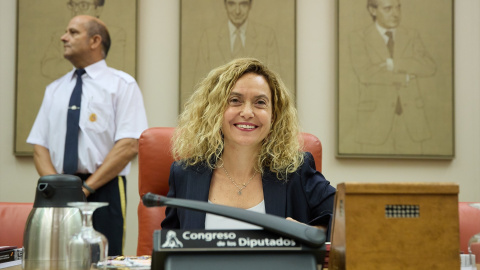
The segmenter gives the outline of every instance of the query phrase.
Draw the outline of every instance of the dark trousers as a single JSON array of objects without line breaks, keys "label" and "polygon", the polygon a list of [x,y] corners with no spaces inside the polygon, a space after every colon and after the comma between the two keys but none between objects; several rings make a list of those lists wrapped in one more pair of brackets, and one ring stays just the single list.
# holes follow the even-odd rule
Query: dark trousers
[{"label": "dark trousers", "polygon": [[[92,202],[109,202],[108,206],[99,208],[93,213],[92,221],[94,229],[106,236],[109,245],[108,250],[108,255],[111,256],[123,255],[123,249],[125,240],[126,212],[126,178],[123,176],[118,176],[107,183],[88,196],[87,201]],[[83,174],[77,174],[84,182],[90,175]]]}]

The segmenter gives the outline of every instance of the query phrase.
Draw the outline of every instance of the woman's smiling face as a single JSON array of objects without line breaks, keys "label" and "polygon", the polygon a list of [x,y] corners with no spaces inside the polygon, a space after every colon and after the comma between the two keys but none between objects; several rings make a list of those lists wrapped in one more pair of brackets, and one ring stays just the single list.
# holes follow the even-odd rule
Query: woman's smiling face
[{"label": "woman's smiling face", "polygon": [[222,129],[226,146],[230,144],[240,146],[254,146],[260,148],[262,142],[270,132],[272,120],[272,99],[270,87],[263,76],[253,73],[247,73],[240,78],[235,84],[228,99],[228,103],[223,118]]}]

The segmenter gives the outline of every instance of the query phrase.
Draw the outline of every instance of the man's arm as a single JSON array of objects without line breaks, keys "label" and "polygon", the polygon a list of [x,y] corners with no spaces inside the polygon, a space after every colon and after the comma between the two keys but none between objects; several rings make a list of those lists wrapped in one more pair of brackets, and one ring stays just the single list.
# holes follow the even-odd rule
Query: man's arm
[{"label": "man's arm", "polygon": [[436,71],[436,64],[429,54],[424,46],[422,41],[418,32],[414,30],[409,30],[408,35],[409,39],[409,45],[405,48],[404,55],[400,58],[395,60],[395,65],[394,72],[408,74],[412,76],[419,77],[424,77],[433,76]]},{"label": "man's arm", "polygon": [[35,166],[37,171],[40,176],[55,174],[57,174],[56,169],[55,169],[51,160],[49,150],[46,148],[40,145],[35,144],[37,145],[34,145],[34,160]]},{"label": "man's arm", "polygon": [[[122,139],[116,142],[114,146],[104,160],[102,164],[95,173],[92,174],[86,181],[87,185],[95,190],[99,188],[104,185],[120,173],[131,160],[133,158],[137,155],[138,151],[138,140],[131,138],[125,138],[127,139]],[[83,189],[87,197],[90,193],[85,189]]]},{"label": "man's arm", "polygon": [[[406,75],[388,70],[386,59],[382,57],[379,46],[373,46],[373,44],[384,46],[383,43],[376,42],[373,40],[372,34],[367,34],[363,31],[357,31],[351,33],[349,37],[349,45],[351,61],[355,72],[361,84],[374,84],[393,85],[406,84]],[[374,35],[380,35],[375,32]],[[375,31],[377,30],[375,29],[370,31]]]}]

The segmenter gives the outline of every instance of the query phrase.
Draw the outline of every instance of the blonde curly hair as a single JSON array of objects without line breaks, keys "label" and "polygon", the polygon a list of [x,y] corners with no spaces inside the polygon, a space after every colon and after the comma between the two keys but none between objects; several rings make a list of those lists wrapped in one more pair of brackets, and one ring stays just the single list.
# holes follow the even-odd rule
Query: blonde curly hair
[{"label": "blonde curly hair", "polygon": [[262,173],[265,168],[276,174],[279,180],[287,180],[288,174],[295,172],[303,162],[303,155],[299,133],[297,114],[292,98],[280,77],[257,59],[249,58],[240,58],[232,61],[211,71],[199,84],[194,92],[185,105],[184,111],[180,116],[179,123],[172,139],[172,152],[176,160],[180,161],[185,166],[190,166],[205,162],[210,169],[215,169],[222,156],[224,145],[223,135],[221,130],[224,113],[227,107],[230,94],[237,80],[247,73],[253,73],[263,76],[268,83],[272,96],[272,111],[273,119],[270,133],[263,141],[255,169]]}]

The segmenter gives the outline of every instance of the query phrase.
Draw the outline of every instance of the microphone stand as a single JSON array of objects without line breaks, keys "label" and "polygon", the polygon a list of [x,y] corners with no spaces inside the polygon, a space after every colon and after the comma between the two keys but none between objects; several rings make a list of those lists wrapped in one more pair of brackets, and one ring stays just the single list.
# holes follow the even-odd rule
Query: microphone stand
[{"label": "microphone stand", "polygon": [[[300,264],[307,260],[311,261],[311,258],[305,258],[306,255],[311,257],[313,254],[314,268],[311,269],[317,269],[316,264],[322,265],[325,254],[325,246],[326,236],[324,230],[301,223],[287,220],[283,218],[268,214],[264,214],[228,206],[212,204],[205,202],[167,197],[158,195],[151,193],[147,193],[142,198],[143,204],[148,207],[164,206],[187,209],[215,214],[256,225],[262,227],[268,232],[272,232],[276,235],[293,239],[301,243],[303,245],[296,250],[288,249],[284,250],[277,248],[274,251],[265,249],[261,251],[254,250],[248,251],[249,255],[249,259],[259,255],[260,253],[269,254],[269,258],[280,254],[278,258],[271,260],[271,262],[285,260],[290,254],[295,256],[287,260],[296,261],[300,260]],[[152,257],[152,269],[167,269],[166,265],[175,265],[171,262],[167,264],[168,256],[172,257],[173,253],[171,249],[160,248],[161,238],[161,230],[154,232],[155,246]],[[218,254],[224,252],[220,249],[215,249],[216,253],[210,252],[210,256],[216,256],[214,260],[209,260],[204,268],[199,263],[207,254],[198,257],[193,253],[179,249],[176,253],[183,255],[182,260],[177,260],[177,264],[184,263],[182,267],[173,267],[168,269],[180,269],[188,266],[187,264],[191,262],[195,269],[208,269],[214,261],[218,263],[220,262]],[[248,269],[264,269],[272,264],[265,264],[264,260],[260,260]],[[235,263],[229,263],[228,269],[235,269]],[[240,252],[229,252],[233,256],[240,256]],[[280,267],[275,269],[280,270],[282,266],[286,267],[286,263],[279,263]],[[233,260],[236,257],[230,257],[229,262]],[[252,230],[258,232],[264,232],[261,230]],[[197,263],[192,263],[194,257]],[[203,249],[204,253],[208,248]]]}]

